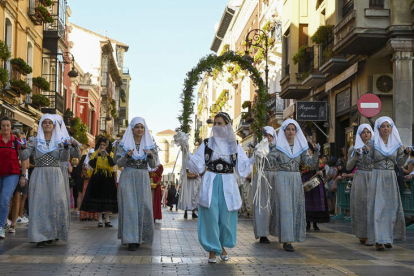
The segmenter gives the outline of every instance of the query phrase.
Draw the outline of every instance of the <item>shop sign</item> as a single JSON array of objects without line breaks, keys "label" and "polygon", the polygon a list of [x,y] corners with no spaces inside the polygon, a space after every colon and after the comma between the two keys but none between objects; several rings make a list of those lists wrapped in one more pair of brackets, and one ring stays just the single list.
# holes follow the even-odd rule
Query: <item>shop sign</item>
[{"label": "shop sign", "polygon": [[323,101],[297,101],[296,104],[296,120],[299,121],[327,121],[327,102]]}]

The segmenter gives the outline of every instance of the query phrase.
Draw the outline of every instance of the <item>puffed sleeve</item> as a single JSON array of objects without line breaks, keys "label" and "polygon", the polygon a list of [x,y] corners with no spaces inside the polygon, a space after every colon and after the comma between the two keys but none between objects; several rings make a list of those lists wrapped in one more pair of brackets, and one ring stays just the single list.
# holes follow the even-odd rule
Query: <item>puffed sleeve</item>
[{"label": "puffed sleeve", "polygon": [[131,158],[126,152],[123,147],[117,147],[117,148],[114,160],[116,164],[120,167],[125,167],[127,162],[128,158]]},{"label": "puffed sleeve", "polygon": [[60,145],[59,146],[59,158],[61,162],[65,162],[69,160],[70,156],[70,151],[69,147],[65,148],[64,146]]},{"label": "puffed sleeve", "polygon": [[188,168],[190,172],[195,173],[202,174],[205,170],[205,158],[204,160],[205,145],[206,144],[202,143],[194,154],[189,153],[188,160],[187,168]]},{"label": "puffed sleeve", "polygon": [[238,144],[238,153],[236,165],[236,173],[239,177],[243,179],[245,178],[252,173],[253,169],[252,163],[253,164],[255,160],[255,158],[253,155],[251,158],[248,158],[245,152],[242,147]]},{"label": "puffed sleeve", "polygon": [[156,149],[151,149],[152,157],[153,158],[147,158],[148,165],[152,168],[156,168],[158,164],[158,153]]},{"label": "puffed sleeve", "polygon": [[315,168],[318,166],[319,156],[319,151],[315,152],[312,157],[309,155],[307,151],[304,151],[301,155],[301,161],[307,166],[311,168]]},{"label": "puffed sleeve", "polygon": [[31,139],[28,143],[25,149],[24,150],[21,146],[19,149],[19,154],[20,160],[24,161],[31,157],[33,155],[34,155],[36,149],[37,141],[36,139]]},{"label": "puffed sleeve", "polygon": [[358,159],[360,159],[361,158],[359,154],[357,153],[355,153],[355,155],[353,157],[351,156],[354,150],[354,147],[351,147],[348,152],[348,156],[347,160],[346,169],[347,171],[351,171],[355,166],[357,163]]},{"label": "puffed sleeve", "polygon": [[400,147],[397,151],[397,165],[400,167],[404,165],[408,159],[409,158],[409,154],[406,154],[403,148],[404,147]]}]

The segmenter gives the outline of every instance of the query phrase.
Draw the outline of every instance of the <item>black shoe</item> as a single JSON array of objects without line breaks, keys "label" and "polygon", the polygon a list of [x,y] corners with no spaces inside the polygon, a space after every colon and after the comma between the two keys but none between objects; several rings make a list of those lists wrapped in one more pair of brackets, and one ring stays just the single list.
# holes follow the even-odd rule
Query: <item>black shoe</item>
[{"label": "black shoe", "polygon": [[50,245],[51,243],[52,245],[52,240],[49,240],[45,242]]},{"label": "black shoe", "polygon": [[98,228],[102,228],[103,227],[103,223],[101,222],[98,223]]},{"label": "black shoe", "polygon": [[384,247],[388,249],[391,249],[393,247],[392,244],[388,243],[389,244],[384,244]]},{"label": "black shoe", "polygon": [[270,244],[270,240],[266,237],[260,237],[260,243],[269,244]]},{"label": "black shoe", "polygon": [[113,227],[113,226],[111,222],[105,222],[105,227]]},{"label": "black shoe", "polygon": [[136,251],[140,246],[140,244],[136,243],[132,243],[128,244],[128,250],[131,251]]},{"label": "black shoe", "polygon": [[320,231],[319,226],[318,228],[317,223],[313,223],[313,229],[316,231]]},{"label": "black shoe", "polygon": [[170,210],[171,212],[173,208],[173,207],[171,205]]},{"label": "black shoe", "polygon": [[294,250],[293,246],[289,243],[290,244],[286,243],[283,243],[283,247],[285,251],[290,252],[294,252]]},{"label": "black shoe", "polygon": [[375,246],[377,251],[385,251],[384,245],[382,244],[378,244],[378,242]]},{"label": "black shoe", "polygon": [[38,242],[36,246],[38,248],[44,248],[45,247],[45,243],[43,240],[42,242]]},{"label": "black shoe", "polygon": [[198,215],[194,213],[192,213],[192,218],[194,219],[198,218]]},{"label": "black shoe", "polygon": [[187,211],[185,211],[184,218],[185,219],[187,219],[188,215],[187,216]]}]

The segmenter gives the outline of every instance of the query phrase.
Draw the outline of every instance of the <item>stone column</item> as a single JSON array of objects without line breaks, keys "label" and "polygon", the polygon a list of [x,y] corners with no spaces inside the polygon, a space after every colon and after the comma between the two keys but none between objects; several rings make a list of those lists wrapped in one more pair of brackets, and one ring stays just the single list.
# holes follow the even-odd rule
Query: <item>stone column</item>
[{"label": "stone column", "polygon": [[393,65],[394,83],[393,113],[394,121],[399,131],[402,142],[405,146],[412,145],[413,105],[414,81],[413,62],[414,64],[414,39],[410,38],[393,38],[388,41],[387,46],[388,50],[393,54],[392,61]]}]

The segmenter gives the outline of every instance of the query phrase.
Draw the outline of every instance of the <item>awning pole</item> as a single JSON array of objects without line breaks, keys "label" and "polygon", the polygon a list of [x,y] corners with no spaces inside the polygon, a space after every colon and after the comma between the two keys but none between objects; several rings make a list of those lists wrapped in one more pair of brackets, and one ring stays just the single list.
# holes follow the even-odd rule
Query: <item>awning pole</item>
[{"label": "awning pole", "polygon": [[328,140],[329,138],[329,137],[316,123],[312,121],[313,124],[325,135]]}]

